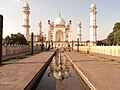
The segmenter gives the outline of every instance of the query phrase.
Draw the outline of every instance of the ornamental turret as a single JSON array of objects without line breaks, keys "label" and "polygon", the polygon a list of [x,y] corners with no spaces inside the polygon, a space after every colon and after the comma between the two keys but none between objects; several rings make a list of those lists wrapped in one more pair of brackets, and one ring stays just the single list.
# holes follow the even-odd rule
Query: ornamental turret
[{"label": "ornamental turret", "polygon": [[40,21],[38,21],[38,35],[42,36],[43,32],[42,31],[42,22]]}]

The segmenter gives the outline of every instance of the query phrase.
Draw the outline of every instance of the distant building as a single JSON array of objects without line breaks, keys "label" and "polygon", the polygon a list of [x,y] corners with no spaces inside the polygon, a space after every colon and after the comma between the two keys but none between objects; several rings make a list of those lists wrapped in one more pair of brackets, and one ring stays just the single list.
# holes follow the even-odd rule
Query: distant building
[{"label": "distant building", "polygon": [[56,47],[61,46],[62,46],[66,43],[63,42],[67,42],[71,41],[71,33],[72,29],[71,26],[72,24],[70,19],[69,22],[65,22],[65,21],[60,15],[59,13],[59,17],[54,20],[56,21],[52,22],[49,20],[48,21],[48,41],[50,41],[54,42],[54,46],[58,46]]},{"label": "distant building", "polygon": [[50,22],[52,21],[48,20],[48,41],[55,41],[59,42],[64,41],[71,41],[71,23],[72,25],[71,20],[69,22],[65,22],[65,20],[60,16],[57,18],[56,18],[54,22]]}]

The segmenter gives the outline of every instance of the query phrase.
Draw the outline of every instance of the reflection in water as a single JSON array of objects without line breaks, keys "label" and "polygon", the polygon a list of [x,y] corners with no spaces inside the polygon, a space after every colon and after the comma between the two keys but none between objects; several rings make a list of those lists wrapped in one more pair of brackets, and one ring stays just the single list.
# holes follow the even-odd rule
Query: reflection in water
[{"label": "reflection in water", "polygon": [[86,89],[83,84],[83,83],[78,76],[73,67],[69,61],[69,59],[60,51],[58,51],[57,55],[54,57],[51,63],[47,69],[47,70],[42,78],[42,79],[39,84],[36,90],[86,90]]},{"label": "reflection in water", "polygon": [[58,80],[63,80],[64,78],[71,77],[71,74],[69,68],[70,63],[69,62],[66,58],[64,54],[65,53],[63,53],[60,51],[58,51],[56,55],[53,59],[50,65],[49,66],[49,70],[48,68],[49,72],[48,70],[48,76],[52,75],[50,74],[54,75],[54,77]]}]

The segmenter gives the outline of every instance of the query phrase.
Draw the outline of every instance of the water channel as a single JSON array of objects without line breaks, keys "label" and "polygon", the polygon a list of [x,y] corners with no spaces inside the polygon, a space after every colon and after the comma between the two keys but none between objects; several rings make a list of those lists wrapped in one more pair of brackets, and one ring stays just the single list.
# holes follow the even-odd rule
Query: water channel
[{"label": "water channel", "polygon": [[83,83],[80,79],[78,74],[77,73],[74,69],[73,67],[66,56],[65,56],[64,52],[59,51],[58,53],[53,59],[51,63],[47,69],[38,86],[36,90],[86,90],[86,89]]}]

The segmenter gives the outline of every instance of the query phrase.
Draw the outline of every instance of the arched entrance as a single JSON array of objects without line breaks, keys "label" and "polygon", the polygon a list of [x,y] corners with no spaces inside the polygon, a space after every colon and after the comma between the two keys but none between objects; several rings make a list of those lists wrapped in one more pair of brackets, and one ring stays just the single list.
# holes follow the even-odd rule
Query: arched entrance
[{"label": "arched entrance", "polygon": [[59,41],[64,41],[64,39],[63,32],[60,30],[56,32],[56,41],[61,42]]}]

